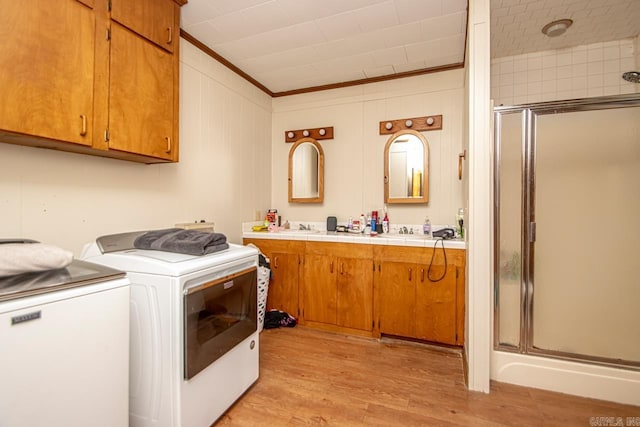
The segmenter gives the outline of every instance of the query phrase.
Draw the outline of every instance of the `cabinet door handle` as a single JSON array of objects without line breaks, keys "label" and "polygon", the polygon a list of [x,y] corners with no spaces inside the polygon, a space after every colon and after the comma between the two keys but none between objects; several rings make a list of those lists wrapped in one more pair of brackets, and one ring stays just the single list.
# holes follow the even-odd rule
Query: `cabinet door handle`
[{"label": "cabinet door handle", "polygon": [[330,273],[333,273],[333,261],[331,261],[330,264]]},{"label": "cabinet door handle", "polygon": [[172,27],[167,27],[168,36],[167,39],[167,44],[171,44],[172,42]]},{"label": "cabinet door handle", "polygon": [[171,137],[167,136],[165,138],[167,145],[166,153],[170,153],[172,148],[171,139]]},{"label": "cabinet door handle", "polygon": [[341,275],[344,274],[344,263],[341,263],[340,269],[340,273]]},{"label": "cabinet door handle", "polygon": [[87,120],[86,115],[82,114],[80,115],[81,121],[81,130],[80,134],[81,136],[85,136],[87,133]]},{"label": "cabinet door handle", "polygon": [[277,269],[278,267],[278,257],[276,256],[274,260],[274,268]]},{"label": "cabinet door handle", "polygon": [[421,271],[421,282],[424,282],[424,268],[422,268]]},{"label": "cabinet door handle", "polygon": [[408,270],[408,280],[411,281],[412,279],[412,270],[410,267]]}]

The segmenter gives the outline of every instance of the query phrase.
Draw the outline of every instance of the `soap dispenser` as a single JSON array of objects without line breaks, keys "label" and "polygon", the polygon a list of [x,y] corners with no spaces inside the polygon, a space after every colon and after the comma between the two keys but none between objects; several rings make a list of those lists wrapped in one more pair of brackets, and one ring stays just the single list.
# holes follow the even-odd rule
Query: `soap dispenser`
[{"label": "soap dispenser", "polygon": [[431,225],[430,221],[428,217],[426,217],[423,226],[423,232],[425,236],[431,237]]}]

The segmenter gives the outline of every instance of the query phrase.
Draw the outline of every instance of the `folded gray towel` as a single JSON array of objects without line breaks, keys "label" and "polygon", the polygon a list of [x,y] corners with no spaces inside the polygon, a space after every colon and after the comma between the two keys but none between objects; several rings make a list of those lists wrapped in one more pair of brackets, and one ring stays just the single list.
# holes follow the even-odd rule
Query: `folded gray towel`
[{"label": "folded gray towel", "polygon": [[227,242],[226,236],[220,233],[212,233],[195,230],[187,230],[179,228],[169,228],[171,229],[155,230],[147,232],[137,237],[134,241],[134,247],[140,249],[147,249],[195,255],[205,255],[230,248]]}]

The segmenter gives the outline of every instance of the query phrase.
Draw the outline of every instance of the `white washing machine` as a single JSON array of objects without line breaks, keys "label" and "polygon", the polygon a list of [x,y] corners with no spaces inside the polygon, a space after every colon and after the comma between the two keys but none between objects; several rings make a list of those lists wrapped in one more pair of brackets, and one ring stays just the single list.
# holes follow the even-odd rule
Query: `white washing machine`
[{"label": "white washing machine", "polygon": [[257,326],[257,277],[258,253],[256,249],[233,244],[226,250],[209,255],[197,256],[159,251],[134,249],[132,241],[143,232],[102,236],[84,247],[82,259],[126,271],[131,290],[130,395],[130,426],[195,427],[210,426],[257,380],[259,372],[259,346]]},{"label": "white washing machine", "polygon": [[129,283],[123,272],[102,266],[76,260],[65,268],[0,278],[0,426],[28,426],[32,427],[61,426],[77,427],[90,425],[103,427],[124,426],[128,423],[129,315]]}]

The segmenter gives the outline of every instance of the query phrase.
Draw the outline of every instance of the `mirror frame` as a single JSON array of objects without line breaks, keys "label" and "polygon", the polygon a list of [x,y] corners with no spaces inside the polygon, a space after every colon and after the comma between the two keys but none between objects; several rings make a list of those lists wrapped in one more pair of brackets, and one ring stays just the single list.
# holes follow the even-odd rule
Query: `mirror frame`
[{"label": "mirror frame", "polygon": [[[288,202],[305,203],[322,203],[324,198],[324,155],[322,147],[315,139],[307,137],[305,138],[301,138],[296,141],[291,148],[289,153],[288,172]],[[310,143],[314,145],[318,151],[319,156],[318,161],[318,197],[304,198],[293,198],[293,183],[292,179],[293,171],[293,156],[295,151],[298,146],[305,143]]]},{"label": "mirror frame", "polygon": [[[388,204],[413,203],[428,203],[429,199],[429,181],[428,177],[429,165],[429,149],[427,140],[422,134],[414,130],[406,129],[392,134],[386,144],[384,152],[384,202]],[[422,176],[422,181],[423,195],[419,198],[410,197],[402,198],[389,198],[389,151],[394,141],[395,141],[399,136],[410,134],[415,136],[422,142],[423,146],[424,157],[423,161],[424,167],[424,172]]]}]

